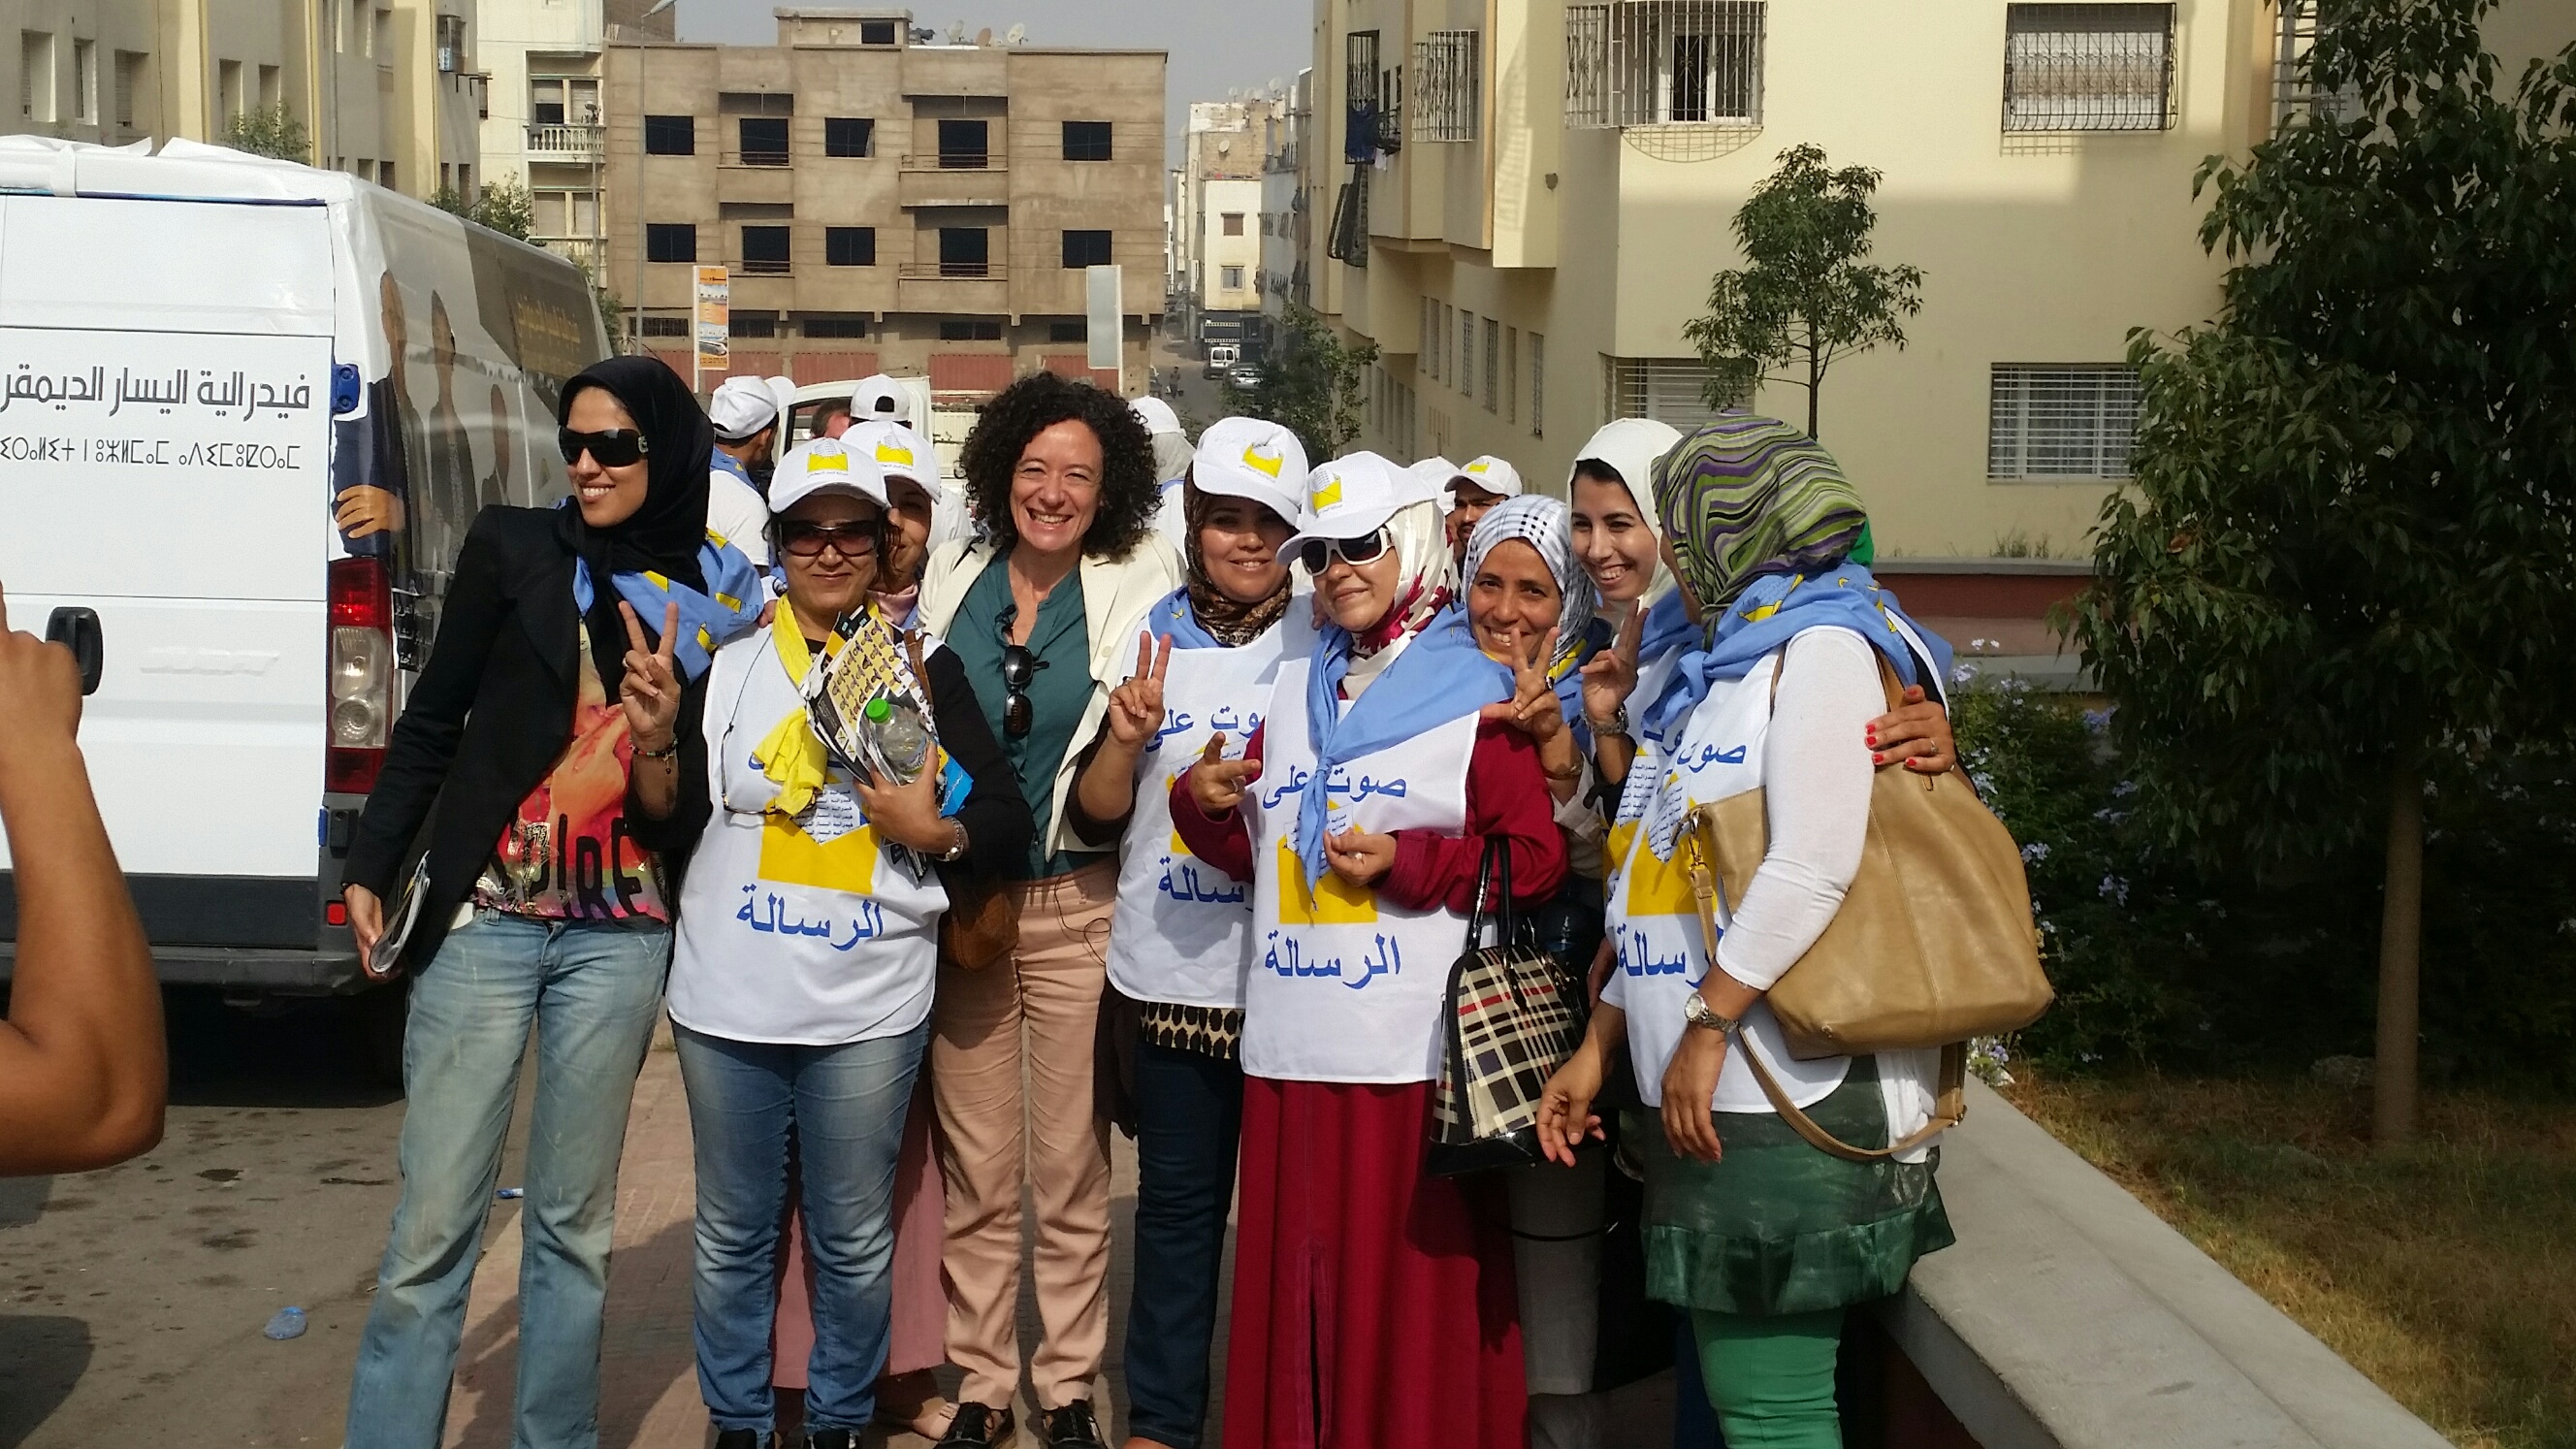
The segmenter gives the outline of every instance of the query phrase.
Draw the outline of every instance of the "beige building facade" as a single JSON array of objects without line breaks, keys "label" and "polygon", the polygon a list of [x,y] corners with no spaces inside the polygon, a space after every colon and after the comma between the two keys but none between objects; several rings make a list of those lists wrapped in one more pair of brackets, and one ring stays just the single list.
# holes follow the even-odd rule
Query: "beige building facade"
[{"label": "beige building facade", "polygon": [[[1823,385],[1819,432],[1871,503],[1881,554],[1930,558],[2079,552],[2108,491],[2124,476],[2136,387],[2123,362],[2130,328],[2179,329],[2215,313],[2224,263],[2201,250],[2191,176],[2205,156],[2241,156],[2277,122],[2283,22],[2271,0],[2106,4],[1852,0],[1828,6],[1743,0],[1325,0],[1317,5],[1316,128],[1305,180],[1317,220],[1310,265],[1316,307],[1383,349],[1362,444],[1400,456],[1501,454],[1556,491],[1583,439],[1608,418],[1657,415],[1684,426],[1707,416],[1701,365],[1681,328],[1704,311],[1712,273],[1742,263],[1729,228],[1735,211],[1791,145],[1818,143],[1834,165],[1881,169],[1874,261],[1922,268],[1921,313],[1905,323],[1910,343],[1838,361]],[[2571,24],[2564,0],[2507,0],[2489,31],[2509,74]],[[1751,405],[1803,422],[1805,389],[1768,382]]]},{"label": "beige building facade", "polygon": [[478,0],[478,58],[488,74],[489,105],[479,125],[483,180],[512,180],[530,192],[531,239],[596,271],[602,264],[607,220],[603,201],[607,155],[602,90],[604,52],[609,46],[675,39],[677,5],[654,9],[653,0]]},{"label": "beige building facade", "polygon": [[9,129],[108,144],[179,138],[221,143],[234,116],[282,108],[306,129],[309,160],[424,198],[461,180],[470,192],[478,161],[483,79],[475,65],[469,0],[18,0],[15,42],[0,49],[19,108]]},{"label": "beige building facade", "polygon": [[921,42],[904,11],[778,10],[778,45],[763,47],[655,43],[609,45],[605,58],[606,244],[611,285],[647,346],[689,372],[690,305],[698,265],[730,269],[731,370],[823,381],[880,371],[929,377],[937,398],[970,402],[1039,367],[1117,384],[1117,372],[1087,367],[1086,275],[1097,264],[1120,268],[1125,382],[1143,390],[1148,332],[1163,313],[1163,53]]},{"label": "beige building facade", "polygon": [[1261,327],[1261,232],[1264,165],[1272,129],[1289,109],[1285,96],[1240,97],[1191,104],[1186,122],[1172,223],[1185,338],[1201,352],[1211,343],[1258,350]]}]

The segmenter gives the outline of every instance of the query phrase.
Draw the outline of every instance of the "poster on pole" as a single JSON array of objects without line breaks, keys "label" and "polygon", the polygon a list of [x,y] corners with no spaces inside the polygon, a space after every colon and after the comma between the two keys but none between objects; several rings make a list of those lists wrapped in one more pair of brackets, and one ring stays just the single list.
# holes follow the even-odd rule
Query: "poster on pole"
[{"label": "poster on pole", "polygon": [[1123,270],[1118,265],[1093,265],[1086,268],[1087,365],[1094,369],[1117,369],[1119,392],[1123,395],[1127,387],[1123,369]]},{"label": "poster on pole", "polygon": [[729,370],[729,272],[725,266],[700,266],[696,268],[695,301],[695,342],[692,390],[705,393],[710,375],[719,382]]}]

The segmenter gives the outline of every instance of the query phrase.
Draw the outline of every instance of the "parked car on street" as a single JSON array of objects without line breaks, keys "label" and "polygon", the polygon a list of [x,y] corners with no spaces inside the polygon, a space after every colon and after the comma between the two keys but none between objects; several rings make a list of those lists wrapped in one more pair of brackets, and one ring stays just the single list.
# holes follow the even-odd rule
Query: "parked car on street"
[{"label": "parked car on street", "polygon": [[1262,372],[1258,367],[1250,365],[1237,365],[1228,374],[1227,379],[1234,387],[1247,390],[1258,386],[1262,377]]}]

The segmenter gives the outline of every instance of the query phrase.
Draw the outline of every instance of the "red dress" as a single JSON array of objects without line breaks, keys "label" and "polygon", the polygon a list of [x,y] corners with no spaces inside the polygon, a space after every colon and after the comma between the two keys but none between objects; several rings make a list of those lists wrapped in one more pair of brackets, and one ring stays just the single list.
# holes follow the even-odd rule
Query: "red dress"
[{"label": "red dress", "polygon": [[[1430,1082],[1383,1085],[1245,1078],[1235,1274],[1226,1369],[1225,1449],[1524,1449],[1527,1398],[1508,1215],[1499,1182],[1424,1175],[1433,1088]],[[1561,882],[1566,862],[1537,752],[1516,729],[1480,725],[1467,776],[1467,835],[1399,831],[1397,863],[1376,889],[1399,904],[1468,910],[1486,835],[1508,840],[1515,897],[1542,902]],[[1251,879],[1251,844],[1243,819],[1208,820],[1188,797],[1185,778],[1175,786],[1173,821],[1193,854],[1240,879]]]}]

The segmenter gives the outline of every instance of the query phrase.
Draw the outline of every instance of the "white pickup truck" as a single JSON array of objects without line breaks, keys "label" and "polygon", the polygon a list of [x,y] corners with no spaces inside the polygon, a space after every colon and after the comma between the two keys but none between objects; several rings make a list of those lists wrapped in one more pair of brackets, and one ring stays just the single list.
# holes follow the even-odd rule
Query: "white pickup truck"
[{"label": "white pickup truck", "polygon": [[[457,547],[482,504],[552,502],[567,488],[551,431],[561,384],[609,349],[588,281],[574,264],[350,176],[183,142],[116,149],[13,135],[0,138],[0,576],[13,626],[72,641],[90,673],[81,739],[101,807],[166,983],[217,986],[236,1002],[366,991],[339,901],[339,866],[411,673],[425,655]],[[377,989],[369,1042],[385,1066],[398,1064],[400,993]],[[16,913],[5,844],[0,844],[0,976],[11,966]]]}]

